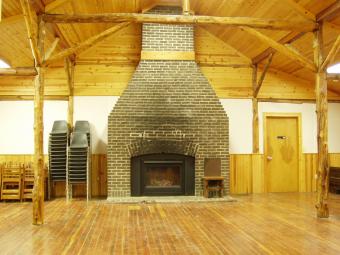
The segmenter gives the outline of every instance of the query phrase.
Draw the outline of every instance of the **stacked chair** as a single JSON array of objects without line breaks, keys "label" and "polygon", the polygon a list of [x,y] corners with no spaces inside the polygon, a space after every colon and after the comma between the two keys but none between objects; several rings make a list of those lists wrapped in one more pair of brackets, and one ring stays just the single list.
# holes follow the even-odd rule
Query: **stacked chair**
[{"label": "stacked chair", "polygon": [[23,165],[19,164],[7,164],[2,167],[1,182],[1,199],[4,200],[20,200],[21,202],[21,176],[23,169]]},{"label": "stacked chair", "polygon": [[75,124],[74,131],[71,136],[70,147],[69,145],[68,156],[67,181],[67,189],[66,187],[67,199],[72,198],[72,189],[73,185],[82,184],[86,184],[86,188],[87,200],[89,200],[91,195],[91,189],[90,178],[91,174],[90,168],[91,164],[90,160],[91,156],[90,127],[89,123],[86,121],[77,121]]},{"label": "stacked chair", "polygon": [[67,122],[62,120],[60,121],[55,121],[51,132],[49,138],[49,174],[50,182],[52,185],[56,182],[61,181],[66,181],[67,164],[67,151],[69,140],[69,128]]}]

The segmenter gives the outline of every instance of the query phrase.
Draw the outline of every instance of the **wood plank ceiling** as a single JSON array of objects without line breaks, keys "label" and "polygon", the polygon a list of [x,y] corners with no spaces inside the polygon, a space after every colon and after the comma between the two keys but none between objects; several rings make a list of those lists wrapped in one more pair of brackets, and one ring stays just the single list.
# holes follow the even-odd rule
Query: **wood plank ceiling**
[{"label": "wood plank ceiling", "polygon": [[[239,28],[209,25],[205,25],[196,29],[196,48],[197,62],[205,69],[230,65],[249,66],[250,60],[255,60],[270,47]],[[248,16],[253,17],[282,19],[294,21],[302,21],[316,17],[330,6],[335,5],[338,0],[211,0],[207,1],[197,0],[191,0],[191,6],[196,15],[231,16]],[[93,72],[99,71],[97,66],[91,67],[87,65],[103,65],[101,72],[105,72],[108,65],[117,65],[117,73],[123,76],[122,81],[117,90],[121,89],[125,86],[140,58],[141,32],[141,25],[133,24],[95,46],[77,56],[77,63],[85,66],[80,68],[89,69]],[[25,26],[19,1],[15,0],[3,0],[3,7],[2,20],[0,24],[0,57],[15,67],[33,66],[33,60],[26,34]],[[43,0],[46,13],[66,14],[125,12],[140,12],[158,4],[182,5],[180,0],[84,0],[80,1],[72,0]],[[61,24],[57,25],[68,46],[73,46],[109,28],[113,24],[100,24]],[[300,80],[311,84],[309,89],[313,89],[313,83],[314,77],[313,73],[280,53],[276,53],[272,62],[271,69],[291,76],[295,76]],[[338,15],[327,21],[324,32],[325,36],[324,42],[327,53],[340,32],[340,19],[338,11]],[[313,33],[306,33],[301,36],[290,45],[312,61],[313,57],[312,42]],[[293,34],[289,31],[265,30],[258,30],[277,41],[281,40],[288,35],[294,37],[297,33]],[[49,26],[46,49],[52,44],[56,35],[56,31]],[[330,82],[330,89],[340,94],[340,87],[338,82]],[[234,85],[243,91],[241,81],[235,81]],[[247,86],[245,93],[251,94],[251,81]],[[62,51],[63,46],[59,43],[55,52]],[[340,51],[334,61],[340,63]],[[214,88],[218,90],[229,89],[222,86]],[[79,78],[86,83],[86,76]],[[125,76],[124,68],[129,70]],[[214,69],[217,73],[223,69]],[[249,82],[248,77],[243,83]],[[124,71],[118,71],[119,66]],[[234,72],[242,72],[242,69],[238,70]],[[62,60],[57,66],[62,65]]]}]

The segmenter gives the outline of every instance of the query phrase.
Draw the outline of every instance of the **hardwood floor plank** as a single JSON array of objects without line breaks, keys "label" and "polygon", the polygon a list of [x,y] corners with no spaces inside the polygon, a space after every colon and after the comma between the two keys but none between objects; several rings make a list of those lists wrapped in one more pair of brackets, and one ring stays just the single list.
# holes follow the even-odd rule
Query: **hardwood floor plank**
[{"label": "hardwood floor plank", "polygon": [[340,254],[340,245],[338,241],[340,233],[340,195],[330,195],[331,215],[329,219],[319,219],[315,217],[314,203],[315,195],[311,193],[275,193],[245,196],[236,196],[238,201],[233,203],[219,202],[208,203],[114,204],[101,200],[95,200],[88,203],[83,200],[74,200],[68,203],[62,199],[57,199],[46,203],[46,220],[43,226],[38,227],[31,224],[32,206],[30,202],[20,203],[0,203],[0,254],[144,254],[278,254]]}]

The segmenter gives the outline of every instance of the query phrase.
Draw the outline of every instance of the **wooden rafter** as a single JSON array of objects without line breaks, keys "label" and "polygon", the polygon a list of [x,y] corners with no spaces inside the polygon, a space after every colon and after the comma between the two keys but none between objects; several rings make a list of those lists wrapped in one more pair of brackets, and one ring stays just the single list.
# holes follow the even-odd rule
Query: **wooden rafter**
[{"label": "wooden rafter", "polygon": [[321,67],[322,70],[326,69],[329,63],[332,63],[340,48],[340,35],[338,35],[338,36],[330,51],[325,59],[322,64]]},{"label": "wooden rafter", "polygon": [[302,6],[293,0],[283,0],[283,4],[284,3],[290,6],[294,11],[298,13],[305,18],[309,20],[313,20],[314,21],[316,20],[316,16],[313,13],[306,9]]},{"label": "wooden rafter", "polygon": [[19,67],[17,68],[0,68],[0,76],[35,76],[37,75],[37,71],[35,67]]},{"label": "wooden rafter", "polygon": [[151,14],[129,13],[107,13],[103,14],[80,14],[76,15],[60,14],[47,14],[43,15],[44,21],[52,23],[112,23],[121,22],[144,23],[180,24],[209,24],[235,26],[243,26],[267,29],[286,30],[307,31],[311,31],[316,28],[316,24],[310,21],[300,22],[295,22],[284,20],[265,19],[261,18],[247,17],[220,17],[212,16],[178,15],[163,15]]},{"label": "wooden rafter", "polygon": [[340,1],[336,1],[327,8],[321,12],[316,16],[316,20],[319,22],[321,21],[325,22],[326,21],[330,21],[337,17],[339,17],[340,13]]},{"label": "wooden rafter", "polygon": [[[0,101],[14,101],[27,100],[31,101],[34,100],[34,96],[32,95],[1,95],[0,93]],[[67,96],[55,95],[44,95],[44,100],[50,100],[67,101],[68,99],[68,97]]]},{"label": "wooden rafter", "polygon": [[45,58],[46,60],[50,58],[50,57],[55,50],[60,40],[59,36],[58,38],[57,36],[52,43],[50,47],[46,52],[45,54]]},{"label": "wooden rafter", "polygon": [[74,54],[88,49],[116,32],[128,26],[129,25],[128,21],[123,23],[119,24],[112,27],[78,44],[65,50],[60,52],[55,55],[51,56],[48,60],[46,60],[45,64],[48,65],[57,60],[62,59]]},{"label": "wooden rafter", "polygon": [[[252,59],[252,63],[254,64],[258,64],[264,60],[267,59],[270,54],[276,52],[276,50],[271,47],[270,47],[265,50]],[[291,32],[285,36],[278,41],[278,43],[284,44],[288,44],[300,38],[304,33],[296,32]]]},{"label": "wooden rafter", "polygon": [[43,59],[38,49],[37,37],[34,19],[32,18],[36,15],[32,12],[30,4],[28,0],[20,0],[21,5],[23,12],[24,17],[29,40],[32,52],[33,57],[36,63],[36,65],[41,65]]},{"label": "wooden rafter", "polygon": [[257,98],[257,97],[262,85],[265,78],[265,76],[269,68],[273,58],[274,54],[275,53],[271,53],[268,59],[268,61],[265,66],[258,82],[257,83],[256,87],[254,91],[254,97]]},{"label": "wooden rafter", "polygon": [[[69,47],[69,43],[68,42],[59,28],[57,24],[51,24],[52,29],[55,34],[55,36],[60,38],[60,43],[62,47],[67,48]],[[34,10],[36,14],[41,14],[46,12],[44,2],[43,4],[42,0],[30,0],[32,3],[32,7]]]},{"label": "wooden rafter", "polygon": [[[334,16],[334,10],[336,5],[334,4],[333,4],[320,13],[314,18],[316,18],[318,22],[324,21],[324,24],[332,28],[340,31],[340,27],[332,23],[326,21],[328,21],[335,17]],[[285,36],[280,40],[279,39],[279,43],[285,44],[289,43],[289,44],[297,40],[306,34],[305,33],[305,32],[291,32]],[[271,48],[268,48],[262,52],[255,57],[253,59],[253,64],[257,64],[259,63],[268,57],[270,53],[275,52],[275,50]],[[304,10],[308,12],[305,8]],[[287,0],[288,1],[292,2],[290,1],[292,0]]]},{"label": "wooden rafter", "polygon": [[303,66],[313,71],[314,73],[316,70],[316,68],[312,61],[311,61],[307,58],[294,50],[286,46],[281,44],[267,36],[260,32],[254,29],[246,27],[243,27],[242,30],[243,30],[250,34],[254,36],[258,39],[267,44],[277,51],[298,62]]}]

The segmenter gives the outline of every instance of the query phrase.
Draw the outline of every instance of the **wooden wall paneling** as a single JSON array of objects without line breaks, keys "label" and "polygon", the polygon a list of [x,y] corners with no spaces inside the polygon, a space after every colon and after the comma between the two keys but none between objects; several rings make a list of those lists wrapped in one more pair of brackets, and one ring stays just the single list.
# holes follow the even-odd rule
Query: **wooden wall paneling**
[{"label": "wooden wall paneling", "polygon": [[333,167],[340,167],[340,153],[329,153],[329,159],[330,163],[329,165]]},{"label": "wooden wall paneling", "polygon": [[303,154],[302,155],[302,166],[300,170],[299,177],[299,191],[302,192],[315,192],[316,190],[316,181],[315,177],[317,166],[317,154],[307,153]]},{"label": "wooden wall paneling", "polygon": [[252,172],[252,193],[263,193],[265,192],[264,183],[264,173],[263,154],[252,154],[252,166],[251,164]]},{"label": "wooden wall paneling", "polygon": [[230,155],[230,192],[233,194],[247,194],[252,193],[252,155],[246,154],[240,154],[236,155]]}]

